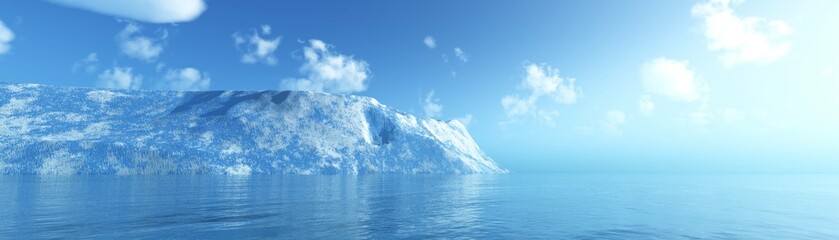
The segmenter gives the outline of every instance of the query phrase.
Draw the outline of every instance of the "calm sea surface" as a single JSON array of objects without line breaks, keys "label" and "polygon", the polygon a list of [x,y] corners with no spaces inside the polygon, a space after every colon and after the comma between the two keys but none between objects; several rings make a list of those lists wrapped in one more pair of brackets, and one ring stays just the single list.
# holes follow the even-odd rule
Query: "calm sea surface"
[{"label": "calm sea surface", "polygon": [[513,174],[498,175],[373,175],[351,176],[257,176],[241,177],[219,176],[73,176],[69,177],[19,176],[0,176],[0,239],[59,238],[118,238],[241,239],[286,238],[352,239],[365,238],[485,238],[613,239],[839,239],[839,175],[811,175],[593,174]]}]

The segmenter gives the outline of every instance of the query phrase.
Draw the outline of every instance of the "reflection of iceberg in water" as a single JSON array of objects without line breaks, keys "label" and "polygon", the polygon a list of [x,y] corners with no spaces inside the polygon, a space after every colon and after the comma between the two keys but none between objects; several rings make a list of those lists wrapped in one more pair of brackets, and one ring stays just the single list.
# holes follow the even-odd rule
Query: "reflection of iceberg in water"
[{"label": "reflection of iceberg in water", "polygon": [[4,208],[0,210],[0,236],[12,235],[29,236],[37,238],[83,238],[87,237],[108,238],[227,238],[231,239],[262,238],[383,238],[428,237],[473,235],[487,230],[486,209],[495,205],[485,200],[497,198],[489,195],[497,193],[487,186],[495,186],[498,175],[384,175],[280,176],[134,176],[124,177],[102,176],[16,176],[14,181],[0,183]]},{"label": "reflection of iceberg in water", "polygon": [[455,235],[462,235],[470,233],[476,228],[482,227],[478,220],[483,211],[481,194],[483,192],[480,185],[490,178],[496,177],[491,175],[482,176],[476,175],[468,175],[466,176],[446,176],[448,185],[446,190],[442,191],[444,194],[438,195],[438,203],[446,203],[446,207],[431,208],[438,210],[440,213],[430,217],[428,222],[432,229],[448,229],[451,231],[456,231]]},{"label": "reflection of iceberg in water", "polygon": [[38,218],[37,223],[45,226],[45,231],[38,233],[42,238],[52,238],[72,233],[73,224],[68,221],[69,216],[68,212],[90,210],[81,208],[79,201],[68,201],[81,189],[74,189],[68,186],[74,185],[74,178],[63,176],[39,176],[32,179],[38,183],[38,188],[34,189],[32,197],[32,202],[35,206],[30,217],[47,216],[52,216],[45,218]]},{"label": "reflection of iceberg in water", "polygon": [[248,187],[250,180],[248,175],[235,175],[229,176],[221,177],[221,187],[218,194],[226,201],[221,202],[211,211],[200,211],[213,214],[214,216],[208,219],[216,220],[218,230],[231,229],[240,228],[248,224],[249,216],[250,215],[248,205],[251,199],[250,192],[254,190]]},{"label": "reflection of iceberg in water", "polygon": [[0,201],[4,206],[0,208],[0,219],[4,219],[0,223],[0,236],[8,236],[7,232],[12,231],[12,229],[17,229],[21,224],[21,219],[24,215],[24,211],[28,207],[20,205],[28,204],[32,203],[25,200],[28,200],[22,197],[22,191],[25,190],[31,191],[31,189],[27,189],[21,188],[21,184],[17,183],[26,176],[0,176]]},{"label": "reflection of iceberg in water", "polygon": [[373,195],[369,198],[371,203],[367,226],[371,227],[372,238],[380,238],[418,236],[450,236],[472,232],[476,228],[480,228],[482,224],[478,220],[483,211],[481,185],[493,180],[496,176],[490,175],[425,175],[409,177],[385,175],[376,177],[378,187],[373,189]]},{"label": "reflection of iceberg in water", "polygon": [[394,238],[414,236],[447,236],[469,233],[482,226],[478,220],[483,211],[482,188],[496,177],[492,175],[418,175],[412,176],[383,174],[385,175],[333,176],[273,176],[269,177],[253,176],[245,187],[251,195],[234,195],[230,197],[247,197],[248,206],[244,206],[252,214],[258,213],[269,216],[263,221],[249,222],[247,227],[262,226],[263,233],[252,233],[262,237],[271,236],[299,236],[307,238],[330,238],[336,236],[343,236],[353,238]]},{"label": "reflection of iceberg in water", "polygon": [[79,189],[73,186],[83,185],[80,179],[66,176],[21,176],[20,181],[30,181],[34,183],[34,187],[20,187],[19,198],[16,204],[24,210],[19,215],[22,222],[16,227],[25,227],[30,224],[37,224],[44,228],[40,231],[30,233],[35,238],[61,238],[61,236],[72,236],[77,235],[82,226],[78,220],[73,218],[73,212],[96,211],[95,204],[85,201],[80,201],[79,196],[95,193],[95,189],[83,188]]}]

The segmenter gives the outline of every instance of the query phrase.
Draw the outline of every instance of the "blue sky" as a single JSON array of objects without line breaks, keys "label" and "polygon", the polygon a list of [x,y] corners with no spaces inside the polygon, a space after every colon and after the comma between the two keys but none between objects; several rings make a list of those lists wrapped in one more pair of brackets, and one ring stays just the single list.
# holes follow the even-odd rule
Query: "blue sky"
[{"label": "blue sky", "polygon": [[839,44],[839,2],[827,0],[796,3],[785,1],[524,1],[213,1],[191,0],[37,1],[13,0],[0,3],[0,82],[31,82],[66,86],[186,90],[240,89],[244,90],[293,89],[371,96],[388,105],[416,115],[465,121],[478,144],[502,165],[516,171],[621,172],[625,171],[730,172],[839,172]]}]

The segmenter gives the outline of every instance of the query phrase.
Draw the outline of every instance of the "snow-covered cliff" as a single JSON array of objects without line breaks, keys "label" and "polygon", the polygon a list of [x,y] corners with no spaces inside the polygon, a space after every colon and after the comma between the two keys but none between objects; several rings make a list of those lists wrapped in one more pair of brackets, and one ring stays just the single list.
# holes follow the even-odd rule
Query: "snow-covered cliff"
[{"label": "snow-covered cliff", "polygon": [[496,173],[505,172],[479,148],[461,123],[414,117],[381,104],[373,98],[346,95],[285,91],[217,91],[195,92],[119,90],[72,88],[31,84],[0,84],[0,173],[8,174],[320,174],[409,173]]}]

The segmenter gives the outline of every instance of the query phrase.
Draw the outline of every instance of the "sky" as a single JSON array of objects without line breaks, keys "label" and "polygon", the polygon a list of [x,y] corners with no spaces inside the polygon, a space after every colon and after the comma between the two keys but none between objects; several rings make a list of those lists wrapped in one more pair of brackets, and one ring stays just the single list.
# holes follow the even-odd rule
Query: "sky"
[{"label": "sky", "polygon": [[653,1],[424,1],[110,0],[13,0],[0,2],[0,82],[49,84],[63,86],[158,90],[300,90],[371,96],[385,104],[414,115],[464,122],[479,145],[502,166],[514,172],[839,172],[839,43],[839,1],[819,0],[802,2],[738,0]]}]

